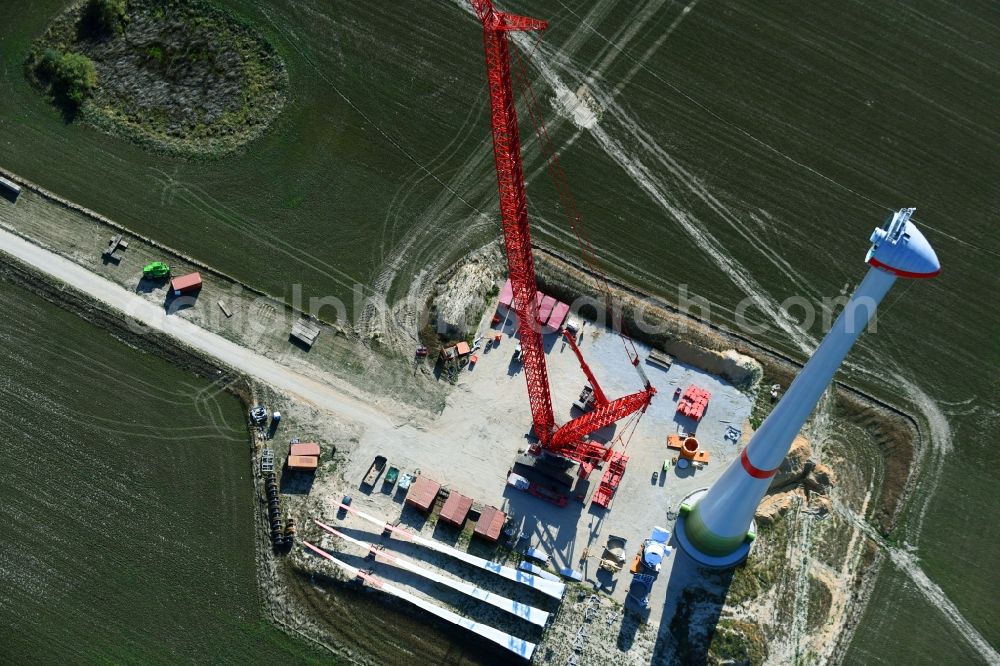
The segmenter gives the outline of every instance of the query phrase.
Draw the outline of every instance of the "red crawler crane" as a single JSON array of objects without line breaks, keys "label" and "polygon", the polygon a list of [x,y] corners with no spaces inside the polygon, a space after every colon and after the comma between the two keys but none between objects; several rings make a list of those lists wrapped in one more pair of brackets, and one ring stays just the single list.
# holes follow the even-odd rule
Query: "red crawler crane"
[{"label": "red crawler crane", "polygon": [[[490,0],[471,0],[474,9],[484,28],[484,43],[491,108],[491,120],[502,224],[509,275],[513,289],[513,306],[518,318],[522,357],[535,433],[546,451],[580,462],[590,462],[596,459],[606,460],[611,454],[611,448],[587,441],[586,436],[647,407],[656,390],[644,379],[645,389],[608,402],[574,343],[573,348],[597,396],[594,409],[560,427],[556,427],[540,329],[535,325],[537,313],[536,297],[537,287],[530,237],[517,116],[511,82],[509,32],[545,30],[548,26],[545,21],[497,11]],[[638,368],[639,359],[635,356],[631,361]]]}]

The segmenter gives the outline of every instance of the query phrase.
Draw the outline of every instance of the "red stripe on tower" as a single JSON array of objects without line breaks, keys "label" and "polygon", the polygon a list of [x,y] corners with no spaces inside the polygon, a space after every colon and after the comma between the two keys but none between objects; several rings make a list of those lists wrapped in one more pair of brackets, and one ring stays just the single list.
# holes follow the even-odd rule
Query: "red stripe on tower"
[{"label": "red stripe on tower", "polygon": [[777,468],[770,470],[763,470],[754,466],[750,461],[747,454],[747,449],[744,449],[741,454],[740,459],[743,467],[748,474],[757,479],[766,479],[775,475],[779,468]]},{"label": "red stripe on tower", "polygon": [[908,278],[930,278],[938,276],[941,272],[940,269],[930,272],[923,273],[907,271],[899,269],[880,261],[873,257],[868,262],[871,266],[883,269],[899,277]]}]

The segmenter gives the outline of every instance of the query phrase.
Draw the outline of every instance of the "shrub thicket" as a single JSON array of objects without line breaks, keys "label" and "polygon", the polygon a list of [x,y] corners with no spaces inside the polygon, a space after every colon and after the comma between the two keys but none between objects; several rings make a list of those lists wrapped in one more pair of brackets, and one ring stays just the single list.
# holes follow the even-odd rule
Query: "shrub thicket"
[{"label": "shrub thicket", "polygon": [[75,53],[60,53],[53,49],[46,49],[37,63],[36,72],[39,78],[46,81],[50,84],[53,96],[60,102],[74,109],[78,108],[97,86],[97,76],[94,64],[88,57]]},{"label": "shrub thicket", "polygon": [[109,36],[121,35],[124,31],[127,20],[126,5],[126,0],[88,0],[81,17],[81,28],[89,34],[102,37]]},{"label": "shrub thicket", "polygon": [[62,56],[61,52],[53,48],[46,48],[38,59],[35,66],[35,71],[38,78],[49,83],[55,75],[58,64]]},{"label": "shrub thicket", "polygon": [[25,75],[61,109],[68,122],[80,117],[104,131],[175,154],[215,156],[233,150],[261,134],[281,109],[287,93],[287,73],[278,53],[247,24],[238,20],[213,0],[74,0],[33,45],[24,63]]}]

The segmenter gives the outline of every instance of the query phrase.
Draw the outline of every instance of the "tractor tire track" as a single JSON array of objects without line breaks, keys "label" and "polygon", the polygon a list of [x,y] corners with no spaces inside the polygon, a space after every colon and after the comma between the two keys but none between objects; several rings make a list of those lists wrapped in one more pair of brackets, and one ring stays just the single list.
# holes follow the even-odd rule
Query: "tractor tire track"
[{"label": "tractor tire track", "polygon": [[892,562],[914,582],[918,591],[937,609],[942,613],[945,617],[986,662],[992,666],[1000,666],[1000,655],[963,615],[940,587],[928,578],[919,565],[917,558],[905,549],[897,548],[887,543],[877,530],[862,518],[838,502],[833,502],[836,511],[855,526],[880,548],[887,553]]}]

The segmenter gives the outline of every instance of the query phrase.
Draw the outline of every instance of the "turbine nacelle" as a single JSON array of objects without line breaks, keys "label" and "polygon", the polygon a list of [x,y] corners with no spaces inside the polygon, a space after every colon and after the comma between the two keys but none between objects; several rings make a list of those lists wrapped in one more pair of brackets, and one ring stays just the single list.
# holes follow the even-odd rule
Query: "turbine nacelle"
[{"label": "turbine nacelle", "polygon": [[890,216],[882,227],[876,228],[870,238],[872,245],[867,254],[865,261],[870,265],[904,278],[928,278],[936,276],[940,273],[940,263],[935,252],[920,230],[909,220],[916,208],[903,208]]}]

